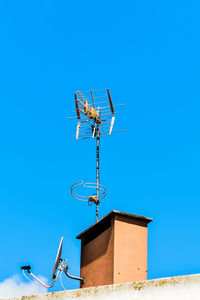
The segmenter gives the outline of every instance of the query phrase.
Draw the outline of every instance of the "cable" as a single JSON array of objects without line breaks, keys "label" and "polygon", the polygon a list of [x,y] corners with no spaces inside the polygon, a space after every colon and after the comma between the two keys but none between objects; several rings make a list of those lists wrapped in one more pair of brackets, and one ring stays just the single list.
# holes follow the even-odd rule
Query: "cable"
[{"label": "cable", "polygon": [[62,272],[61,271],[59,278],[60,276],[60,281],[62,286],[64,290],[66,290],[63,284],[61,274],[62,276]]},{"label": "cable", "polygon": [[25,277],[26,278],[33,283],[39,286],[43,286],[48,289],[49,288],[51,288],[55,283],[59,275],[60,271],[58,271],[56,278],[48,285],[45,284],[38,278],[32,273],[30,271],[28,272],[33,278],[39,282],[39,284],[34,281],[30,279],[25,275],[25,274],[23,269],[23,273]]},{"label": "cable", "polygon": [[28,279],[28,275],[27,277],[24,270],[22,270],[23,272],[24,277],[30,281],[31,282],[35,284],[36,285],[40,286],[42,285],[34,281],[29,278]]}]

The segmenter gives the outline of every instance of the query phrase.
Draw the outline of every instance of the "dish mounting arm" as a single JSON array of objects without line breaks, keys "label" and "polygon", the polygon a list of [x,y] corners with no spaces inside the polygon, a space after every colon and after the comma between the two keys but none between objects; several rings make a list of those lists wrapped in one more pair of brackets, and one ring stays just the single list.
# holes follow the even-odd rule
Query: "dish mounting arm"
[{"label": "dish mounting arm", "polygon": [[23,271],[23,275],[30,281],[36,284],[37,284],[37,283],[33,281],[29,278],[28,277],[27,275],[26,277],[25,270],[26,270],[28,274],[34,278],[38,283],[48,289],[49,288],[53,287],[57,279],[60,272],[61,271],[58,271],[56,276],[54,280],[49,284],[51,285],[48,285],[44,283],[36,276],[30,271],[31,267],[30,265],[28,266],[22,266],[21,269]]},{"label": "dish mounting arm", "polygon": [[84,277],[79,277],[70,275],[68,272],[68,268],[69,268],[67,264],[66,260],[61,260],[61,264],[59,268],[59,272],[60,270],[62,274],[63,271],[66,275],[68,277],[72,279],[78,280],[82,282],[84,282]]},{"label": "dish mounting arm", "polygon": [[67,271],[67,270],[68,269],[64,270],[64,272],[66,275],[68,277],[72,279],[78,280],[82,282],[83,284],[84,282],[84,277],[79,277],[70,275]]}]

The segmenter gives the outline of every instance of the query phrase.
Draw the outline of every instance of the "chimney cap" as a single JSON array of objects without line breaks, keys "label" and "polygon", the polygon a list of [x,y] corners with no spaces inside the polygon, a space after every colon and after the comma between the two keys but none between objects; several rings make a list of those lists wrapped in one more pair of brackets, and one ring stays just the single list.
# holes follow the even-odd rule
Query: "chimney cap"
[{"label": "chimney cap", "polygon": [[102,230],[105,226],[105,230],[106,229],[108,222],[109,224],[111,220],[114,216],[118,215],[119,216],[123,216],[128,218],[135,219],[143,221],[147,224],[151,222],[153,219],[148,217],[142,216],[124,212],[119,211],[115,210],[113,210],[110,212],[102,218],[96,223],[95,223],[82,232],[78,235],[76,237],[77,239],[81,239],[84,238],[89,235],[93,232],[95,231],[96,233],[99,231],[104,231]]}]

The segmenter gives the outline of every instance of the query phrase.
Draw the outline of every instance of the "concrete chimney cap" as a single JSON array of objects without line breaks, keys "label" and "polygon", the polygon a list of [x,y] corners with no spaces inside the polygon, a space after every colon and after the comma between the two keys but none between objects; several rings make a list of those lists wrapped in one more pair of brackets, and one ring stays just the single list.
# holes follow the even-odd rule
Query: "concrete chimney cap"
[{"label": "concrete chimney cap", "polygon": [[97,231],[104,231],[102,230],[105,226],[105,230],[109,225],[109,224],[114,217],[115,216],[123,216],[127,218],[134,219],[142,221],[147,224],[151,222],[153,219],[148,217],[142,216],[124,212],[113,210],[110,212],[102,218],[96,223],[95,223],[79,234],[76,238],[78,239],[82,239],[91,234],[95,231],[97,234]]}]

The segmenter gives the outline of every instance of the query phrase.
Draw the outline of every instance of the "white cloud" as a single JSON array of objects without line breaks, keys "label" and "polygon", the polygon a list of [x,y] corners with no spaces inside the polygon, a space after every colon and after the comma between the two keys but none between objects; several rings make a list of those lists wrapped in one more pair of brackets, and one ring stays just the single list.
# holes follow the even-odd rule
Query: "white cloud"
[{"label": "white cloud", "polygon": [[[35,285],[34,283],[27,281],[27,283],[24,283],[20,277],[19,275],[15,275],[11,277],[7,279],[6,279],[2,282],[0,282],[0,299],[5,298],[21,296],[36,294],[43,293],[47,292],[47,289],[41,286]],[[46,283],[47,282],[46,278],[39,276],[40,280],[41,280]]]}]

